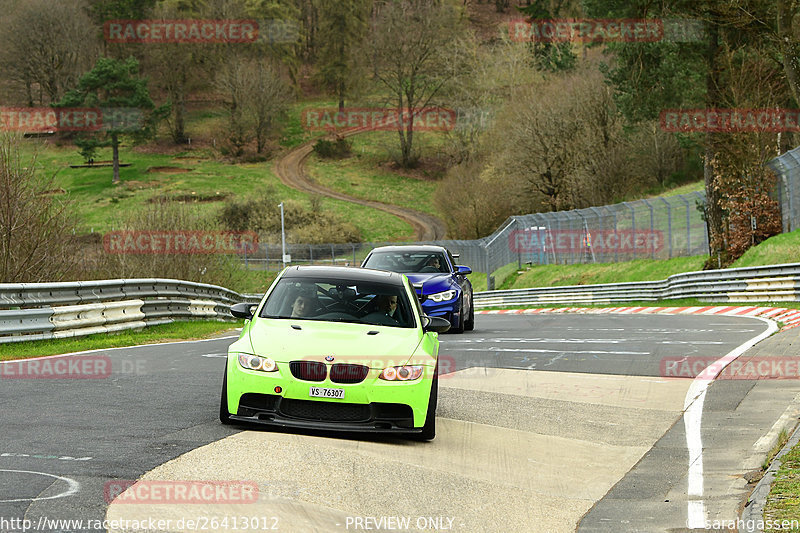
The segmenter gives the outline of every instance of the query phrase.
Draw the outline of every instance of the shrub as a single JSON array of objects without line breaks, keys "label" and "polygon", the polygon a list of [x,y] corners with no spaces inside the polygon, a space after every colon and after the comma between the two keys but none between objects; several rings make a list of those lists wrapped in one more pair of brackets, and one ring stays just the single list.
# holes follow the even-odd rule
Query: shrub
[{"label": "shrub", "polygon": [[351,143],[346,139],[338,136],[335,140],[321,139],[316,142],[314,146],[314,151],[319,157],[329,159],[341,159],[350,156],[352,147]]},{"label": "shrub", "polygon": [[58,281],[67,277],[74,266],[73,241],[75,221],[69,209],[69,201],[52,192],[57,190],[53,176],[43,176],[37,172],[36,153],[29,158],[21,156],[19,137],[11,134],[0,134],[0,234],[0,283]]}]

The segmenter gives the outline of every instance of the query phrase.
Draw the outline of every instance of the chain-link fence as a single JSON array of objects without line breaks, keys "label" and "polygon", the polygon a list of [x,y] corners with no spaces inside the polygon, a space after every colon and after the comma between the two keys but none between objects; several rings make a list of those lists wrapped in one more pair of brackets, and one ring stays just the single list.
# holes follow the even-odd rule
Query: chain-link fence
[{"label": "chain-link fence", "polygon": [[[601,207],[510,217],[493,235],[477,240],[447,240],[415,244],[435,244],[445,246],[454,254],[459,254],[459,262],[491,277],[494,272],[507,265],[540,264],[563,264],[628,261],[635,259],[668,259],[674,257],[706,254],[708,250],[708,236],[702,216],[703,193],[696,193],[640,200]],[[371,249],[377,246],[409,243],[287,244],[286,251],[289,264],[360,265]],[[262,244],[256,253],[244,258],[250,268],[277,269],[284,265],[280,244]]]},{"label": "chain-link fence", "polygon": [[777,189],[778,200],[781,206],[783,230],[784,233],[800,228],[800,146],[783,154],[767,163],[767,166],[775,172],[778,178]]},{"label": "chain-link fence", "polygon": [[538,264],[607,263],[642,259],[667,259],[675,257],[705,254],[708,249],[708,235],[702,215],[702,206],[706,197],[700,191],[688,194],[640,200],[599,207],[560,212],[543,213],[512,217],[496,232],[485,239],[489,269],[494,270],[512,262]]}]

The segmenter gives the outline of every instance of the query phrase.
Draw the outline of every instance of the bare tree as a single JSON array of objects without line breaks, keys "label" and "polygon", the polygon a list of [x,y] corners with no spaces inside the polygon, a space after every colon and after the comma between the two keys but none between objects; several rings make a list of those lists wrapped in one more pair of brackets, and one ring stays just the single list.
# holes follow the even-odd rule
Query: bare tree
[{"label": "bare tree", "polygon": [[475,41],[465,40],[463,50],[465,75],[460,78],[459,83],[446,85],[443,97],[456,112],[456,120],[455,127],[445,135],[447,154],[453,164],[460,164],[477,156],[480,148],[481,137],[490,127],[503,102],[513,95],[520,87],[531,83],[539,77],[530,60],[529,53],[525,48],[507,40],[483,46],[470,46]]},{"label": "bare tree", "polygon": [[255,134],[257,146],[257,153],[262,154],[269,136],[274,129],[279,119],[285,115],[291,98],[291,92],[289,87],[280,76],[278,72],[268,63],[262,60],[253,63],[251,67],[251,73],[253,77],[251,84],[251,89],[247,95],[246,108],[253,116]]},{"label": "bare tree", "polygon": [[215,85],[225,96],[229,112],[229,141],[234,149],[234,156],[241,156],[244,152],[244,147],[255,137],[258,153],[262,153],[269,135],[277,123],[277,119],[286,112],[291,93],[288,86],[274,69],[264,60],[252,60],[245,58],[235,58],[224,65],[218,72]]},{"label": "bare tree", "polygon": [[5,133],[0,133],[0,283],[57,281],[66,277],[74,262],[72,255],[74,220],[68,210],[68,203],[59,199],[59,190],[55,188],[54,176],[46,177],[37,172],[36,154],[30,157],[23,157],[19,137]]},{"label": "bare tree", "polygon": [[96,28],[87,14],[86,4],[80,0],[31,0],[17,4],[16,8],[0,27],[0,61],[4,74],[24,87],[26,103],[30,106],[58,101],[69,87],[74,85],[81,74],[93,64],[99,51]]},{"label": "bare tree", "polygon": [[622,118],[614,106],[609,89],[596,69],[587,68],[570,75],[532,86],[526,93],[509,101],[504,112],[498,120],[492,135],[503,139],[503,145],[489,163],[498,169],[498,173],[512,176],[527,186],[523,191],[525,208],[535,211],[560,211],[608,203],[625,194],[638,184],[639,176],[631,163],[630,145],[623,133]]},{"label": "bare tree", "polygon": [[[152,43],[143,50],[144,55],[143,66],[148,73],[152,73],[153,82],[166,93],[171,105],[171,111],[168,123],[173,141],[178,145],[188,142],[185,131],[186,111],[186,100],[191,91],[207,86],[210,58],[209,45],[194,43]],[[153,11],[153,18],[165,20],[186,18],[190,16],[197,16],[197,12],[181,9],[179,5],[167,2],[163,2],[157,5]]]},{"label": "bare tree", "polygon": [[388,91],[387,104],[407,116],[408,120],[398,122],[398,133],[401,150],[401,164],[405,167],[411,167],[417,160],[413,154],[414,122],[410,118],[422,108],[432,105],[446,83],[456,81],[462,59],[455,51],[461,47],[455,45],[461,32],[458,14],[449,3],[438,0],[397,0],[386,2],[376,6],[371,24],[371,34],[367,46],[367,53],[371,59],[374,76],[381,88]]}]

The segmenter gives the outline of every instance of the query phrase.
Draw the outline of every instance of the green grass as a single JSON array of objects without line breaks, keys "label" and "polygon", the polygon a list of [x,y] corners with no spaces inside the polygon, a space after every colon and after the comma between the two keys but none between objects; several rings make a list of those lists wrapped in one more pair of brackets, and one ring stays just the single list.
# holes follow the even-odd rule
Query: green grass
[{"label": "green grass", "polygon": [[792,232],[778,235],[770,238],[756,246],[751,248],[741,257],[733,263],[732,267],[762,266],[767,265],[787,263],[795,263],[800,261],[800,229]]},{"label": "green grass", "polygon": [[705,190],[705,184],[703,180],[699,180],[681,185],[658,192],[648,196],[648,198],[651,198],[663,196],[672,196],[691,193]]},{"label": "green grass", "polygon": [[663,261],[653,260],[640,260],[617,263],[561,265],[544,265],[534,266],[509,276],[503,284],[496,288],[511,289],[538,287],[601,284],[623,282],[663,280],[673,274],[701,270],[706,256],[694,256],[675,258]]},{"label": "green grass", "polygon": [[[781,458],[781,465],[777,473],[776,478],[770,490],[764,510],[764,519],[773,521],[794,520],[800,522],[800,444],[796,445]],[[764,531],[800,531],[800,527],[775,529],[766,527]]]},{"label": "green grass", "polygon": [[[121,161],[133,164],[120,169],[120,184],[114,186],[111,181],[112,173],[110,168],[71,169],[68,165],[83,163],[73,146],[59,147],[49,143],[40,147],[37,165],[44,174],[56,174],[56,185],[67,192],[79,221],[78,231],[82,233],[111,231],[121,223],[121,214],[132,212],[144,206],[154,198],[188,196],[219,200],[194,203],[195,209],[202,215],[215,218],[224,204],[224,198],[243,198],[264,185],[272,186],[280,199],[309,202],[309,195],[287,187],[274,175],[271,162],[239,164],[230,164],[217,160],[211,151],[206,149],[187,150],[177,155],[155,154],[124,146],[121,150]],[[408,223],[371,208],[354,209],[351,203],[325,198],[321,206],[352,222],[362,232],[362,239],[376,241],[407,239],[412,237],[412,228]],[[110,159],[110,150],[101,150],[96,160]],[[28,152],[32,151],[33,145],[29,143],[24,146]],[[158,172],[157,167],[170,167]]]},{"label": "green grass", "polygon": [[324,136],[326,132],[311,131],[303,127],[302,114],[305,109],[312,108],[331,108],[337,105],[333,100],[318,100],[298,102],[292,105],[284,122],[283,136],[280,141],[281,146],[287,148],[292,148],[314,138]]},{"label": "green grass", "polygon": [[[349,137],[353,147],[353,156],[339,160],[328,160],[312,156],[308,163],[309,174],[320,184],[337,191],[356,197],[414,209],[438,216],[439,214],[433,200],[440,176],[435,172],[418,171],[412,176],[404,175],[389,168],[387,150],[392,142],[397,142],[397,135],[389,132],[372,132]],[[424,151],[434,150],[435,136],[429,135]]]},{"label": "green grass", "polygon": [[150,344],[173,340],[188,340],[209,338],[241,326],[243,324],[234,322],[200,321],[183,322],[182,321],[148,327],[138,331],[132,330],[111,334],[98,334],[75,338],[0,344],[0,360],[11,360],[100,349]]}]

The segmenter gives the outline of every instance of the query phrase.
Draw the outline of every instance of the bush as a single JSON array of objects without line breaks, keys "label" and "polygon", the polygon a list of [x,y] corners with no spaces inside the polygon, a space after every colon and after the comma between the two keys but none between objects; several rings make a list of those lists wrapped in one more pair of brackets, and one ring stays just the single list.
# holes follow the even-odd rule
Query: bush
[{"label": "bush", "polygon": [[[83,279],[98,278],[167,278],[214,284],[228,287],[239,286],[247,276],[241,262],[241,257],[233,254],[209,253],[151,253],[143,254],[121,253],[110,253],[103,245],[84,237],[82,251],[84,268]],[[209,232],[213,233],[224,230],[216,220],[199,216],[193,206],[173,201],[166,200],[148,204],[118,221],[116,229],[128,232],[150,231]]]},{"label": "bush", "polygon": [[53,176],[43,176],[37,172],[36,154],[24,160],[20,152],[20,140],[18,136],[0,133],[0,236],[0,283],[59,281],[67,277],[74,266],[76,257],[73,251],[73,240],[75,220],[69,209],[69,201],[54,193],[57,189]]},{"label": "bush", "polygon": [[335,140],[321,139],[316,142],[314,146],[314,151],[319,157],[327,159],[342,159],[351,155],[352,145],[347,139],[338,136]]},{"label": "bush", "polygon": [[[362,242],[359,230],[352,224],[331,213],[324,212],[321,199],[317,196],[312,196],[308,206],[293,200],[284,200],[284,222],[287,239],[292,242],[309,244]],[[233,231],[255,231],[263,242],[280,242],[281,236],[280,200],[273,189],[269,187],[246,199],[227,201],[219,216],[219,222],[227,229]]]}]

